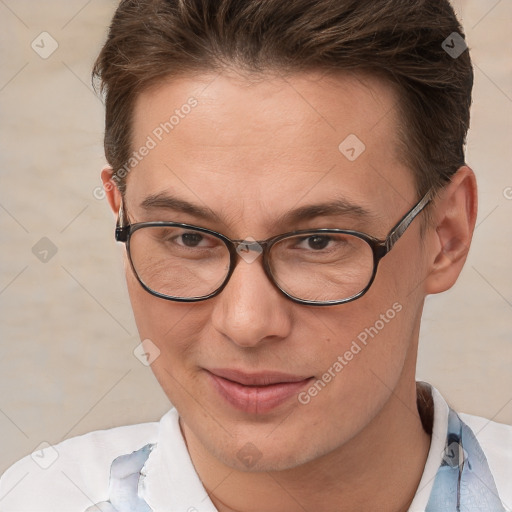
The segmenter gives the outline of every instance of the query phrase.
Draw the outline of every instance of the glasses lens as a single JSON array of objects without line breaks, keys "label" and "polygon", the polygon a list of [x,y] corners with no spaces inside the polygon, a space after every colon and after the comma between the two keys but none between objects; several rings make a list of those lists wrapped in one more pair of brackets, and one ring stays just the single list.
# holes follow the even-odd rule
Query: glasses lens
[{"label": "glasses lens", "polygon": [[303,300],[323,302],[330,301],[338,301],[350,298],[360,293],[370,282],[374,267],[373,252],[369,244],[359,237],[347,234],[324,232],[314,232],[306,234],[294,235],[283,239],[275,243],[271,248],[269,265],[272,274],[279,287],[293,297]]},{"label": "glasses lens", "polygon": [[218,289],[222,284],[229,270],[230,256],[228,248],[220,238],[198,230],[172,226],[146,226],[132,232],[130,239],[130,256],[135,272],[144,285],[153,291],[166,296],[178,298],[192,298],[206,296]]}]

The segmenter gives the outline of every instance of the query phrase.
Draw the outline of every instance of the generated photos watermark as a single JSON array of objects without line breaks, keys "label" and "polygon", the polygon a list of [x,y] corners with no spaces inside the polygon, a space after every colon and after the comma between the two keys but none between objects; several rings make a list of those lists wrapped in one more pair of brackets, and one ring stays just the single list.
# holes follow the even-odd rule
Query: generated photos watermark
[{"label": "generated photos watermark", "polygon": [[110,191],[124,179],[152,150],[156,148],[159,143],[178,126],[181,121],[198,105],[198,100],[194,97],[189,97],[186,102],[179,109],[175,109],[173,114],[166,121],[162,122],[152,130],[151,134],[147,136],[143,145],[133,152],[122,167],[113,173],[111,181],[104,185],[96,187],[93,191],[93,195],[96,199],[101,200],[105,198],[106,193]]},{"label": "generated photos watermark", "polygon": [[337,359],[332,364],[322,376],[318,379],[306,390],[298,394],[298,400],[301,404],[306,405],[324,389],[362,350],[373,339],[402,311],[403,307],[399,302],[395,302],[385,313],[381,314],[378,320],[372,325],[362,330],[352,342],[349,349],[345,351],[342,355],[338,355]]}]

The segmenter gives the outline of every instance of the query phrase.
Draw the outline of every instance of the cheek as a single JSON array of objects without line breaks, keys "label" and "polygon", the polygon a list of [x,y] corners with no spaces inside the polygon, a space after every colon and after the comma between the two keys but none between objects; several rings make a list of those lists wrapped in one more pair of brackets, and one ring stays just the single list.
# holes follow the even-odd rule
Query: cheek
[{"label": "cheek", "polygon": [[324,347],[321,370],[317,375],[317,380],[298,397],[302,421],[320,425],[325,438],[337,442],[341,439],[347,440],[366,426],[379,412],[388,400],[399,382],[408,353],[410,339],[403,335],[409,330],[406,310],[398,303],[384,300],[378,304],[367,305],[371,314],[354,309],[352,314],[347,311],[339,315],[337,322],[328,322],[336,331],[344,334],[338,343],[334,340]]},{"label": "cheek", "polygon": [[141,340],[150,339],[160,350],[164,354],[171,352],[175,355],[186,350],[188,346],[197,333],[200,322],[197,318],[193,318],[194,303],[183,303],[162,299],[152,295],[143,288],[137,280],[129,266],[126,270],[126,278],[128,291],[139,335]]},{"label": "cheek", "polygon": [[337,429],[345,430],[347,434],[363,427],[381,408],[398,385],[403,372],[414,368],[415,351],[411,350],[417,334],[419,303],[414,293],[410,294],[411,282],[419,278],[415,273],[400,270],[406,264],[401,254],[396,257],[390,252],[388,261],[383,261],[372,286],[365,296],[353,302],[345,304],[337,310],[315,312],[315,317],[304,322],[303,327],[306,331],[314,325],[321,326],[327,340],[318,348],[322,354],[321,373],[316,383],[307,390],[299,400],[310,413],[309,417],[321,417],[329,410],[329,427],[335,437]]},{"label": "cheek", "polygon": [[[366,298],[368,301],[365,313],[365,322],[358,334],[367,342],[368,356],[365,366],[373,374],[375,379],[381,378],[383,382],[392,386],[396,383],[404,366],[411,357],[410,348],[415,344],[419,320],[418,314],[421,310],[421,283],[424,277],[418,245],[413,236],[399,241],[397,245],[381,262],[374,282]],[[364,298],[361,306],[365,305]]]},{"label": "cheek", "polygon": [[409,227],[407,231],[397,242],[390,252],[381,260],[373,287],[381,294],[385,294],[394,300],[407,301],[416,300],[415,293],[422,290],[422,284],[426,277],[427,265],[427,252],[421,241],[420,228],[420,219],[415,219],[414,223]]},{"label": "cheek", "polygon": [[158,300],[147,292],[140,284],[137,280],[128,264],[125,262],[125,270],[127,287],[131,304],[140,338],[145,339],[158,340],[160,337],[160,331],[162,326],[162,322],[155,322],[155,317],[159,316],[159,313],[163,313],[165,308],[159,303],[164,301]]},{"label": "cheek", "polygon": [[127,286],[140,340],[149,340],[153,345],[149,344],[150,350],[158,350],[158,355],[151,364],[151,369],[170,402],[174,405],[186,410],[188,396],[181,391],[190,387],[190,383],[196,372],[196,358],[197,344],[193,341],[199,339],[198,330],[202,324],[192,309],[194,304],[169,301],[153,296],[144,290],[128,267],[127,272]]}]

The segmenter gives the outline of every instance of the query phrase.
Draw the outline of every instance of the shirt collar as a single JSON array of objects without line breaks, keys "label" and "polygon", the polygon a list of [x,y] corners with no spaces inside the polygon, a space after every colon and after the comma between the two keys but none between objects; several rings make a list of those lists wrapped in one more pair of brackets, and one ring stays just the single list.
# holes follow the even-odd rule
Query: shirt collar
[{"label": "shirt collar", "polygon": [[[423,474],[409,512],[500,512],[505,510],[501,504],[493,477],[481,448],[473,432],[447,404],[439,392],[432,386],[421,382],[417,384],[418,394],[418,406],[424,427],[431,435],[431,443]],[[120,467],[124,472],[133,463],[137,467],[135,480],[131,478],[128,491],[141,501],[134,510],[146,511],[148,505],[152,511],[172,510],[187,512],[217,512],[196,472],[189,454],[179,424],[179,414],[173,407],[161,420],[158,442],[147,446],[129,455],[118,457],[112,465],[111,478],[111,491],[115,473]],[[145,461],[139,462],[143,452]]]}]

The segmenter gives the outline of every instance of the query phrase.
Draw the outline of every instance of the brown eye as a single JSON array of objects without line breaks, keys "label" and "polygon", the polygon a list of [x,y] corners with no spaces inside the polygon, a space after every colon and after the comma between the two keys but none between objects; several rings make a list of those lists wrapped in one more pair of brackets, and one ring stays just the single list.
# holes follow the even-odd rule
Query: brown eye
[{"label": "brown eye", "polygon": [[182,239],[184,245],[188,247],[197,247],[198,244],[202,241],[203,237],[201,234],[197,233],[185,233],[181,235],[181,241]]},{"label": "brown eye", "polygon": [[308,244],[310,248],[316,250],[320,250],[325,249],[330,241],[330,237],[326,236],[320,236],[316,235],[314,236],[308,237]]}]

